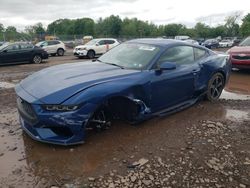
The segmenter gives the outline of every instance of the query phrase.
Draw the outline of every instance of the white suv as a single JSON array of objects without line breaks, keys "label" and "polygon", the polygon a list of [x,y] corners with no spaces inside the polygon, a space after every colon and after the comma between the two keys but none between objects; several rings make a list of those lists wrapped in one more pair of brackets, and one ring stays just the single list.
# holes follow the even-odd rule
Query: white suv
[{"label": "white suv", "polygon": [[118,45],[119,43],[116,39],[110,38],[100,38],[98,39],[94,39],[90,41],[84,45],[82,45],[76,46],[73,52],[75,56],[81,58],[86,56],[91,59],[92,57],[93,59],[96,55],[100,55],[106,52],[110,49]]},{"label": "white suv", "polygon": [[42,41],[36,44],[36,46],[38,46],[42,48],[46,51],[47,51],[47,53],[53,56],[55,56],[57,54],[59,56],[63,56],[66,50],[65,44],[61,41],[57,40],[51,40],[47,41]]}]

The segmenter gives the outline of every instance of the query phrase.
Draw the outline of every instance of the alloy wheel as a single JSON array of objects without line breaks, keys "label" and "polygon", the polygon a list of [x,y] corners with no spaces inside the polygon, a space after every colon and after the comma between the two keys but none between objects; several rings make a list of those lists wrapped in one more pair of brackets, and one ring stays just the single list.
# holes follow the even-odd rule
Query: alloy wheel
[{"label": "alloy wheel", "polygon": [[41,56],[37,55],[35,55],[33,59],[33,62],[36,64],[40,64],[42,60]]},{"label": "alloy wheel", "polygon": [[211,79],[209,82],[207,94],[207,98],[211,101],[215,101],[218,100],[221,94],[224,87],[224,81],[225,83],[223,75],[220,73],[216,73]]}]

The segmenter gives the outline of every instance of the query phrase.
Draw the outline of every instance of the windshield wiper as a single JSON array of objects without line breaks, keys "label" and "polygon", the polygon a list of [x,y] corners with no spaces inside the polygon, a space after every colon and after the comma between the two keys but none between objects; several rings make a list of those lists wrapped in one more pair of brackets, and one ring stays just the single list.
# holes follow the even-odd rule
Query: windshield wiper
[{"label": "windshield wiper", "polygon": [[98,59],[94,60],[96,61],[107,64],[111,65],[116,66],[122,69],[124,69],[126,68],[122,66],[117,64],[113,63],[104,62]]},{"label": "windshield wiper", "polygon": [[120,65],[114,63],[110,63],[104,62],[103,63],[111,65],[116,66],[122,69],[124,69],[124,67]]}]

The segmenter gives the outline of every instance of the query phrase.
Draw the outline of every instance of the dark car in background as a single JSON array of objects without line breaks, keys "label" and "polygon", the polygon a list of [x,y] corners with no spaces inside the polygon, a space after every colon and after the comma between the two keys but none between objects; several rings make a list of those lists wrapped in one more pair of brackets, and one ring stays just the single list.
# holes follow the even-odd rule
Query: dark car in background
[{"label": "dark car in background", "polygon": [[48,59],[48,54],[46,51],[39,47],[35,47],[34,45],[27,43],[23,43],[19,42],[21,43],[6,43],[1,46],[0,47],[0,64],[2,65],[13,64],[29,62],[38,64],[42,62],[44,58],[45,59]]},{"label": "dark car in background", "polygon": [[218,48],[219,46],[219,41],[215,39],[209,39],[205,41],[202,45],[210,49],[214,48]]},{"label": "dark car in background", "polygon": [[241,42],[238,46],[235,46],[227,51],[230,56],[230,60],[232,64],[233,68],[244,69],[250,69],[250,37],[247,37],[246,39]]}]

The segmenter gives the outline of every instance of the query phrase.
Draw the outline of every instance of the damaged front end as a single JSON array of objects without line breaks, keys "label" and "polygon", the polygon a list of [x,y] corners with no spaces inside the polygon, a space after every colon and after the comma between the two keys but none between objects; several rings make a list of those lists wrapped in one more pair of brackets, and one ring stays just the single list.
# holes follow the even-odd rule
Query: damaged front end
[{"label": "damaged front end", "polygon": [[109,100],[107,105],[108,105],[110,110],[112,114],[114,119],[120,119],[130,123],[134,123],[142,121],[146,119],[150,116],[151,113],[151,109],[146,105],[144,101],[141,100],[136,98],[126,97],[116,97]]}]

